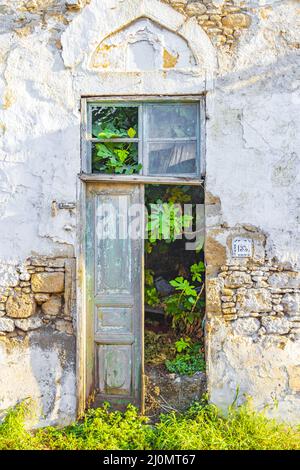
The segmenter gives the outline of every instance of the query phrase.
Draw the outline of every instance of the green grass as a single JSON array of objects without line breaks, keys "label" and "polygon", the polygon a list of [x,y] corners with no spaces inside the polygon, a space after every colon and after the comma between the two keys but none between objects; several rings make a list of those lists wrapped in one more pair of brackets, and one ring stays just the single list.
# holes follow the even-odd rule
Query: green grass
[{"label": "green grass", "polygon": [[266,418],[264,414],[253,411],[249,403],[238,408],[230,407],[225,418],[214,405],[196,403],[186,413],[177,415],[173,413],[162,415],[158,423],[152,426],[148,424],[146,418],[139,416],[136,409],[130,405],[125,413],[117,412],[109,412],[108,406],[88,411],[83,419],[62,429],[48,427],[38,431],[34,434],[27,431],[24,426],[24,421],[31,405],[27,403],[23,403],[8,411],[4,420],[0,425],[0,450],[39,449],[67,450],[80,449],[113,450],[139,450],[143,449],[152,450],[233,450],[268,450],[272,449],[281,450],[300,449],[300,432],[299,427],[292,427]]}]

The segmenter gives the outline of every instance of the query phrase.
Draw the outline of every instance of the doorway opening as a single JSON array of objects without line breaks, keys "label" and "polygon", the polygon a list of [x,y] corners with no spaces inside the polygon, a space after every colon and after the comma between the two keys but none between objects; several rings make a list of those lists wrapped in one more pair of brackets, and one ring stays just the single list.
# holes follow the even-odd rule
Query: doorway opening
[{"label": "doorway opening", "polygon": [[[200,157],[204,152],[204,97],[167,97],[141,101],[137,98],[116,100],[87,98],[83,102],[82,127],[83,131],[81,180],[86,184],[84,191],[85,232],[83,239],[86,275],[84,288],[85,336],[84,354],[85,400],[94,397],[96,406],[108,400],[115,408],[124,408],[130,402],[144,410],[145,394],[150,414],[173,406],[170,398],[173,385],[164,381],[173,378],[174,383],[180,386],[173,402],[182,408],[187,400],[199,399],[204,375],[203,332],[204,310],[204,263],[203,252],[204,230],[203,161]],[[160,393],[148,400],[152,386]],[[147,369],[145,376],[144,361]],[[189,394],[188,389],[195,390]]]},{"label": "doorway opening", "polygon": [[192,401],[199,399],[205,390],[204,324],[205,320],[205,270],[203,246],[204,238],[204,192],[202,187],[185,185],[146,185],[145,190],[145,202],[147,218],[146,227],[146,239],[144,247],[144,359],[146,392],[145,397],[145,413],[154,419],[160,412],[173,410],[180,411],[190,405]]}]

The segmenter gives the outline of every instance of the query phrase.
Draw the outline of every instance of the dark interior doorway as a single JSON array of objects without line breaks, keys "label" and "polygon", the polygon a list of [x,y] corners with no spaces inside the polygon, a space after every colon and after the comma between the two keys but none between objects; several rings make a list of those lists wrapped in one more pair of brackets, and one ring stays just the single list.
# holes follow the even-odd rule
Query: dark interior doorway
[{"label": "dark interior doorway", "polygon": [[146,185],[145,190],[145,202],[148,216],[146,229],[148,238],[145,242],[145,300],[144,304],[145,314],[145,340],[146,415],[154,417],[162,411],[179,410],[186,408],[194,399],[199,399],[205,388],[204,329],[205,297],[204,285],[205,277],[203,246],[203,220],[199,220],[204,201],[204,193],[202,187],[169,185]]}]

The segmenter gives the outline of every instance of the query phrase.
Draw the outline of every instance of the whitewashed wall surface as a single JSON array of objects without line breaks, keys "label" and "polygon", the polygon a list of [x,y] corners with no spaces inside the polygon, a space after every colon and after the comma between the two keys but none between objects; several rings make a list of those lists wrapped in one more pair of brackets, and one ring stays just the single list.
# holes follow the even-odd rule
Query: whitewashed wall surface
[{"label": "whitewashed wall surface", "polygon": [[[0,0],[0,368],[0,409],[4,409],[29,396],[38,404],[34,425],[67,423],[76,417],[78,391],[76,384],[76,325],[82,313],[76,306],[80,266],[78,251],[80,147],[80,98],[85,95],[206,94],[206,220],[207,308],[206,337],[208,386],[211,400],[222,408],[231,403],[239,388],[239,401],[250,395],[258,409],[268,406],[269,413],[282,419],[300,422],[300,250],[299,93],[300,2],[296,0],[167,0],[163,2],[156,0]],[[233,258],[232,241],[236,236],[251,240],[252,257]],[[60,202],[74,202],[75,209],[59,209]]]}]

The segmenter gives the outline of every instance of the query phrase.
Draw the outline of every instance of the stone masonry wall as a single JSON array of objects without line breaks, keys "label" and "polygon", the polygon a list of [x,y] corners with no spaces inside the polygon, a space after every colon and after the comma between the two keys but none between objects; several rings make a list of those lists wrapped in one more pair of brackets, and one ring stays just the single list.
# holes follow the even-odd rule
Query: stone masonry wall
[{"label": "stone masonry wall", "polygon": [[250,335],[254,341],[268,341],[268,335],[276,335],[278,340],[285,342],[289,340],[294,341],[300,339],[300,273],[277,265],[265,263],[264,265],[256,264],[251,264],[247,266],[241,266],[234,264],[225,265],[221,267],[222,272],[218,275],[222,286],[221,307],[224,320],[232,322],[233,330],[242,335]]},{"label": "stone masonry wall", "polygon": [[298,407],[300,403],[300,272],[293,270],[290,266],[270,260],[263,262],[254,262],[248,259],[239,264],[236,260],[231,260],[221,267],[219,274],[207,281],[207,349],[209,390],[212,401],[225,408],[237,398],[239,404],[249,397],[258,409],[263,409],[271,416],[280,417],[282,420],[299,423]]},{"label": "stone masonry wall", "polygon": [[[220,200],[207,192],[206,196],[207,233],[206,244],[207,277],[206,290],[206,342],[208,369],[208,389],[212,401],[225,408],[237,398],[237,403],[241,403],[249,396],[258,409],[263,409],[271,416],[295,423],[299,422],[298,407],[300,403],[300,291],[299,252],[293,250],[280,259],[270,250],[268,234],[252,224],[237,224],[231,227],[226,223]],[[245,258],[235,258],[232,253],[232,242],[236,236],[251,240],[253,256]]]},{"label": "stone masonry wall", "polygon": [[218,47],[225,46],[228,51],[235,45],[243,30],[250,27],[252,19],[250,14],[255,12],[253,6],[246,5],[246,2],[233,0],[216,1],[212,0],[163,0],[178,11],[190,17],[196,18],[198,23],[206,32],[214,45]]},{"label": "stone masonry wall", "polygon": [[27,332],[39,329],[46,325],[58,331],[69,335],[73,335],[73,325],[74,291],[74,260],[61,258],[40,258],[31,258],[17,267],[13,280],[13,284],[0,287],[0,336],[5,336],[8,338],[21,337],[25,337]]},{"label": "stone masonry wall", "polygon": [[76,315],[75,306],[75,260],[71,258],[32,257],[15,266],[1,266],[0,289],[0,405],[1,411],[25,399],[31,398],[33,414],[28,418],[28,425],[33,427],[46,425],[67,424],[76,417],[75,335],[74,335]]}]

